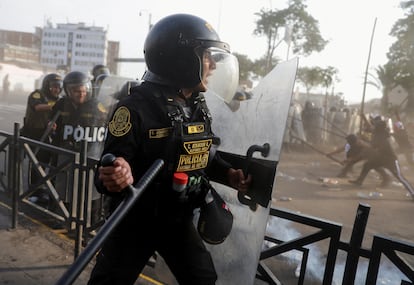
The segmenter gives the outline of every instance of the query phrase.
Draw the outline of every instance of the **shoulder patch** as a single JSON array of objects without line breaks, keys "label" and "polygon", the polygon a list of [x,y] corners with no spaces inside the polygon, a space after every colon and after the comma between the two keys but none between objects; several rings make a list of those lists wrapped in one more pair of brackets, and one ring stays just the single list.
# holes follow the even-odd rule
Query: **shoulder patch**
[{"label": "shoulder patch", "polygon": [[113,136],[120,137],[128,133],[132,126],[131,122],[130,121],[130,112],[127,107],[123,106],[116,110],[111,121],[110,120],[109,125],[108,127],[110,132]]},{"label": "shoulder patch", "polygon": [[41,94],[38,92],[36,92],[32,94],[32,98],[36,99],[40,99],[41,98]]},{"label": "shoulder patch", "polygon": [[107,110],[105,106],[100,102],[99,102],[97,107],[99,111],[103,113],[107,113]]}]

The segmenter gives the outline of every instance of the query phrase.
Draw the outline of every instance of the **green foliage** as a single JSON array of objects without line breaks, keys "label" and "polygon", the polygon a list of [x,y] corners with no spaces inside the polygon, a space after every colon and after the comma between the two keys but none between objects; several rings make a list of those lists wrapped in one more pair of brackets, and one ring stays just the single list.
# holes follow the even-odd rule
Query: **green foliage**
[{"label": "green foliage", "polygon": [[324,69],[319,67],[303,67],[298,69],[297,76],[297,80],[305,86],[307,94],[309,94],[311,89],[318,86],[322,86],[327,90],[333,83],[338,81],[337,76],[338,70],[332,66],[328,66],[328,67]]},{"label": "green foliage", "polygon": [[[267,72],[274,67],[274,52],[280,43],[284,40],[291,46],[293,54],[308,56],[314,51],[321,52],[328,42],[321,37],[319,29],[318,21],[311,16],[306,10],[305,0],[291,0],[287,8],[280,10],[276,9],[272,10],[261,9],[256,15],[259,17],[256,23],[254,34],[258,36],[263,36],[267,38],[267,44],[265,58],[266,62],[265,67]],[[281,36],[284,32],[284,37]]]},{"label": "green foliage", "polygon": [[[397,20],[392,29],[390,35],[395,37],[396,41],[391,46],[387,54],[388,61],[383,68],[387,71],[387,76],[386,80],[390,80],[391,77],[394,85],[400,85],[405,89],[406,89],[409,95],[407,103],[407,107],[410,111],[414,111],[414,1],[405,1],[401,2],[401,6],[406,12],[404,18]],[[385,85],[384,82],[380,79],[382,84]],[[389,82],[387,82],[388,86]]]}]

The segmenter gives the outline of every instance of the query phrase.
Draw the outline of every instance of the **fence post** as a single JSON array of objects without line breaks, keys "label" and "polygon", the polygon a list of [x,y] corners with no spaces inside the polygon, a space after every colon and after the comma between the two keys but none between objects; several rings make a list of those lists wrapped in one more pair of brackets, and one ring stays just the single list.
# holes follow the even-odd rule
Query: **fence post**
[{"label": "fence post", "polygon": [[86,180],[87,158],[88,158],[87,153],[87,141],[82,139],[81,144],[80,157],[80,161],[78,173],[79,177],[77,191],[77,201],[76,230],[75,251],[74,255],[75,259],[78,257],[81,251],[84,232],[85,224],[85,200]]},{"label": "fence post", "polygon": [[20,185],[20,165],[19,160],[20,162],[19,151],[20,127],[19,123],[14,123],[14,133],[12,143],[10,144],[11,150],[10,154],[11,154],[12,161],[11,165],[12,167],[11,172],[12,181],[11,185],[12,197],[12,223],[11,228],[14,229],[17,227],[18,219],[18,204]]},{"label": "fence post", "polygon": [[359,257],[360,256],[359,252],[361,247],[365,231],[370,210],[370,206],[366,204],[362,204],[360,203],[358,207],[357,213],[355,219],[352,233],[351,238],[349,244],[349,249],[345,266],[342,284],[352,285],[354,284],[357,270]]}]

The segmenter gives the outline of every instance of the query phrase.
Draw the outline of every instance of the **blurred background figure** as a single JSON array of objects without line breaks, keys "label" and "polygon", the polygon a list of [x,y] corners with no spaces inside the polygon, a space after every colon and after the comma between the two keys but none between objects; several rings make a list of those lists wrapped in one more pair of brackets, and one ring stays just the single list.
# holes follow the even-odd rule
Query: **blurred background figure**
[{"label": "blurred background figure", "polygon": [[[23,120],[23,127],[20,134],[32,139],[47,143],[51,142],[50,132],[48,131],[48,127],[51,111],[57,101],[62,90],[62,77],[55,73],[50,73],[44,77],[41,88],[33,91],[28,97],[25,116]],[[41,185],[37,185],[40,181],[41,177],[31,163],[29,165],[29,184],[39,188],[39,191],[32,196],[35,201],[48,200],[49,197],[45,188]],[[51,161],[51,153],[40,148],[36,155],[39,162],[45,166],[49,165]]]},{"label": "blurred background figure", "polygon": [[8,98],[9,93],[10,89],[10,85],[9,74],[6,74],[3,78],[2,89],[3,87],[2,97],[3,95],[3,99],[5,102]]}]

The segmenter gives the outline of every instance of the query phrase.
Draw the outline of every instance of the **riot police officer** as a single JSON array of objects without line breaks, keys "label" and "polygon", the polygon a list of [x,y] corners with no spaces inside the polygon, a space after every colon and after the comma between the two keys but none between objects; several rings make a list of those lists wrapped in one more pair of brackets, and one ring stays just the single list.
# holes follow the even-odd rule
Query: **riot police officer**
[{"label": "riot police officer", "polygon": [[[27,104],[22,131],[22,135],[36,140],[43,140],[43,142],[50,143],[50,136],[46,132],[49,121],[52,108],[58,99],[62,89],[62,78],[59,74],[51,73],[46,75],[43,79],[41,88],[37,89],[30,93],[27,102]],[[37,154],[37,159],[42,163],[46,165],[50,163],[50,153],[44,150],[40,149]],[[39,181],[40,177],[35,169],[30,168],[29,185],[36,185]],[[46,198],[45,193],[38,193],[40,197]]]},{"label": "riot police officer", "polygon": [[[88,156],[98,158],[101,152],[106,133],[106,124],[107,114],[106,109],[103,104],[99,102],[92,97],[92,86],[89,77],[84,73],[77,71],[72,71],[65,76],[63,82],[63,88],[66,95],[56,102],[52,110],[52,116],[59,112],[61,114],[56,121],[56,126],[52,143],[57,146],[79,152],[83,140],[87,141]],[[57,190],[60,198],[66,203],[70,204],[72,199],[73,180],[70,173],[62,173],[57,180]],[[91,207],[96,210],[100,196],[100,194],[94,190],[92,200],[96,201]],[[65,155],[58,155],[58,162],[65,160]],[[96,220],[97,218],[93,215]]]},{"label": "riot police officer", "polygon": [[[146,39],[144,47],[144,55],[148,70],[144,75],[142,84],[131,89],[131,94],[120,101],[108,125],[108,133],[103,154],[112,153],[116,156],[113,166],[99,167],[96,173],[96,185],[99,191],[112,196],[112,209],[114,209],[123,197],[123,190],[127,185],[135,183],[155,160],[161,158],[166,162],[162,171],[106,242],[98,256],[88,284],[133,284],[151,256],[156,251],[162,256],[180,284],[215,284],[217,276],[212,259],[193,223],[193,211],[203,203],[208,189],[208,177],[220,177],[232,187],[241,191],[246,191],[251,180],[250,176],[246,178],[240,169],[236,170],[211,152],[213,144],[217,141],[211,129],[211,116],[202,92],[207,91],[209,76],[218,69],[237,70],[224,65],[219,67],[219,60],[231,57],[228,45],[220,40],[217,34],[209,23],[200,18],[185,14],[177,14],[166,17],[153,26]],[[179,173],[185,173],[188,177],[188,186],[177,191],[173,186],[173,176]],[[218,78],[228,83],[232,82],[222,76]],[[222,61],[228,65],[238,61]]]},{"label": "riot police officer", "polygon": [[98,77],[98,76],[103,75],[110,75],[110,71],[108,67],[102,64],[98,64],[94,66],[92,70],[92,74],[93,78],[92,79],[92,83],[94,83]]}]

